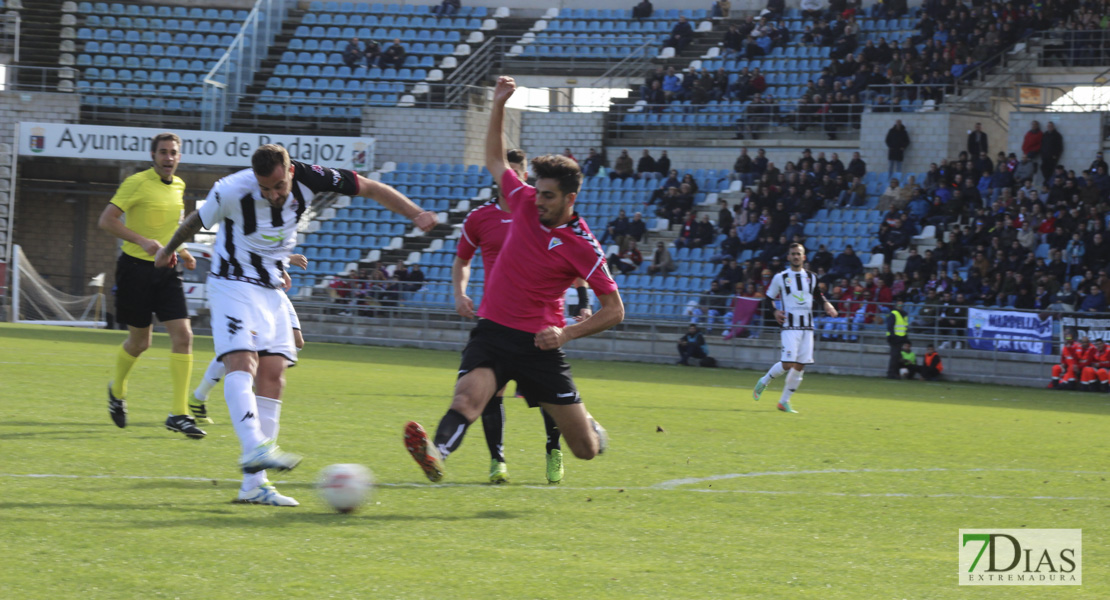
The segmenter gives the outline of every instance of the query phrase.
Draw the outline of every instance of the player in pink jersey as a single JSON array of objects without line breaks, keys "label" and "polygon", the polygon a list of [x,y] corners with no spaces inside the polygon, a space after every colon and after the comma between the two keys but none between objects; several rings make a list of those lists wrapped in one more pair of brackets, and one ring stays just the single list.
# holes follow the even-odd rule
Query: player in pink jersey
[{"label": "player in pink jersey", "polygon": [[[480,248],[485,272],[492,273],[512,220],[512,213],[508,212],[503,193],[499,193],[497,199],[489,201],[470,212],[464,222],[452,269],[452,281],[457,314],[466,318],[475,318],[473,301],[466,293],[471,273],[470,264],[475,252]],[[492,484],[508,483],[509,477],[504,455],[504,430],[505,416],[502,387],[491,398],[481,416],[483,429],[491,458],[489,479]],[[564,474],[559,428],[549,414],[541,408],[546,434],[546,475],[549,483],[560,483]],[[508,150],[506,156],[508,165],[523,182],[527,177],[525,152],[519,149]],[[582,320],[591,314],[584,280],[578,278],[575,283],[579,296],[578,314]]]},{"label": "player in pink jersey", "polygon": [[[486,293],[478,311],[479,320],[463,352],[451,406],[437,427],[434,444],[417,422],[409,422],[405,429],[405,446],[431,481],[439,481],[444,475],[444,459],[459,447],[469,425],[480,416],[491,397],[511,379],[532,406],[541,406],[553,417],[575,457],[588,460],[607,449],[607,434],[583,405],[561,347],[573,339],[596,334],[622,322],[625,311],[616,285],[606,267],[603,252],[587,226],[573,210],[583,174],[573,160],[557,155],[540,156],[531,163],[537,178],[535,188],[524,183],[507,165],[502,136],[505,104],[516,88],[511,77],[501,77],[496,87],[486,142],[486,166],[499,183],[513,217],[502,251],[492,272],[487,275]],[[587,280],[602,305],[597,313],[568,327],[563,315],[563,293],[577,277]]]}]

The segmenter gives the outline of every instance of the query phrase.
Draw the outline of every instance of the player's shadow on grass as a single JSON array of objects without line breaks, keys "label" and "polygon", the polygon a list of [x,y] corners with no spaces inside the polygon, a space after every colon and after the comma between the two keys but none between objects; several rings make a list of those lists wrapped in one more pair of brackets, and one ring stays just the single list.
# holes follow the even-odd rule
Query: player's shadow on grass
[{"label": "player's shadow on grass", "polygon": [[[130,524],[131,528],[144,529],[189,527],[210,528],[274,527],[276,518],[283,524],[292,523],[328,524],[338,526],[351,525],[363,522],[463,522],[479,520],[505,520],[525,518],[535,518],[533,514],[509,511],[481,511],[468,515],[440,515],[423,512],[381,514],[378,507],[371,506],[350,514],[343,515],[330,511],[321,503],[311,501],[306,505],[295,507],[275,507],[227,504],[227,508],[208,511],[225,515],[221,517],[190,518],[174,520],[170,519]],[[152,508],[165,509],[164,504]]]}]

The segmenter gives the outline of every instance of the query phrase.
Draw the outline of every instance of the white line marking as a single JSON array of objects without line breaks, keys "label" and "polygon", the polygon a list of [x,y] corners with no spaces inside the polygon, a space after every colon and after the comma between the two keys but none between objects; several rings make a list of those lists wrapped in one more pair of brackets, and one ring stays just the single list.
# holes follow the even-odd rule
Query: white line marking
[{"label": "white line marking", "polygon": [[[377,483],[378,487],[423,489],[432,488],[483,488],[488,489],[504,487],[533,490],[570,491],[680,491],[700,493],[724,493],[766,495],[799,495],[868,498],[923,498],[1058,501],[1108,501],[1109,497],[1095,497],[1015,496],[960,494],[863,493],[767,490],[733,490],[698,488],[679,488],[680,482],[710,481],[742,477],[775,476],[840,473],[926,472],[945,471],[977,472],[988,471],[1009,472],[1013,471],[1034,472],[1039,469],[970,469],[956,470],[938,468],[934,469],[878,469],[764,472],[716,476],[697,480],[675,480],[651,486],[605,486],[525,485],[494,486],[487,483],[441,483],[435,484],[414,482]],[[39,479],[85,479],[156,480],[239,483],[239,479],[225,479],[205,477],[170,476],[37,474],[22,474],[0,473],[0,477]],[[1096,471],[1064,471],[1064,473],[1087,474],[1105,473]],[[274,481],[279,484],[293,483],[289,481]],[[1062,473],[1053,469],[1053,473]]]},{"label": "white line marking", "polygon": [[[960,469],[936,468],[911,468],[907,469],[840,469],[756,472],[718,475],[699,478],[685,478],[665,481],[650,487],[656,489],[674,489],[680,486],[704,482],[753,477],[838,474],[873,473],[908,473],[931,472],[1036,472],[1041,470],[1035,469],[992,469],[982,468]],[[1099,474],[1104,472],[1094,471],[1065,471],[1065,473],[1076,474]]]}]

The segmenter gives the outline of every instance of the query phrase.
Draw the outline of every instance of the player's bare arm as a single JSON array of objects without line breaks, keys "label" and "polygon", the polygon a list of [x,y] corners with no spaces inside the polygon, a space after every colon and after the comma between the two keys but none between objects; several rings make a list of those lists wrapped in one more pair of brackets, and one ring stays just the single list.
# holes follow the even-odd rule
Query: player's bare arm
[{"label": "player's bare arm", "polygon": [[401,215],[411,220],[415,226],[425,232],[429,231],[435,227],[437,223],[436,213],[424,210],[410,199],[390,185],[368,179],[360,175],[356,175],[359,187],[358,194],[374,200],[390,211]]},{"label": "player's bare arm", "polygon": [[299,254],[293,254],[289,256],[289,261],[290,265],[297,266],[307,271],[307,268],[309,263],[308,259],[305,255]]},{"label": "player's bare arm", "polygon": [[826,300],[824,304],[825,311],[828,316],[834,318],[838,316],[838,312],[832,304]]},{"label": "player's bare arm", "polygon": [[556,327],[549,327],[535,335],[535,345],[539,348],[544,350],[555,349],[574,339],[585,337],[604,331],[622,322],[624,318],[624,306],[618,290],[599,297],[601,307],[598,312],[579,323],[562,328]]},{"label": "player's bare arm", "polygon": [[172,267],[176,265],[177,257],[177,253],[172,251],[167,251],[166,248],[179,248],[203,228],[203,224],[199,215],[196,211],[192,211],[185,219],[176,231],[167,246],[159,249],[155,255],[155,267]]},{"label": "player's bare arm", "polygon": [[504,172],[510,168],[506,158],[505,147],[503,136],[503,123],[506,103],[516,90],[516,84],[512,77],[501,76],[498,80],[494,92],[493,102],[490,112],[490,122],[487,132],[485,148],[485,158],[486,166],[493,177],[495,182],[500,183]]},{"label": "player's bare arm", "polygon": [[474,318],[475,314],[473,300],[466,293],[471,272],[470,260],[464,260],[460,257],[456,256],[453,263],[451,273],[456,312],[461,316],[468,319]]},{"label": "player's bare arm", "polygon": [[162,246],[160,242],[145,237],[127,227],[121,219],[125,212],[117,206],[109,203],[102,212],[98,221],[98,225],[101,229],[110,233],[116,237],[133,243],[139,246],[150,255],[154,256]]}]

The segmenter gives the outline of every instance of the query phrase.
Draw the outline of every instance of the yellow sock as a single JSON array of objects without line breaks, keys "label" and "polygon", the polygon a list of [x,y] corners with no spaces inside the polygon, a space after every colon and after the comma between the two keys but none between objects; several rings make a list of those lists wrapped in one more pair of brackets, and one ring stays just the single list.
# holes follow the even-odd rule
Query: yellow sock
[{"label": "yellow sock", "polygon": [[129,374],[139,357],[129,355],[122,345],[118,348],[115,371],[115,377],[112,383],[112,394],[117,398],[126,398],[127,390],[127,385]]},{"label": "yellow sock", "polygon": [[176,415],[188,414],[188,397],[193,361],[193,354],[186,354],[170,353],[170,367],[173,390],[173,401],[171,414]]}]

